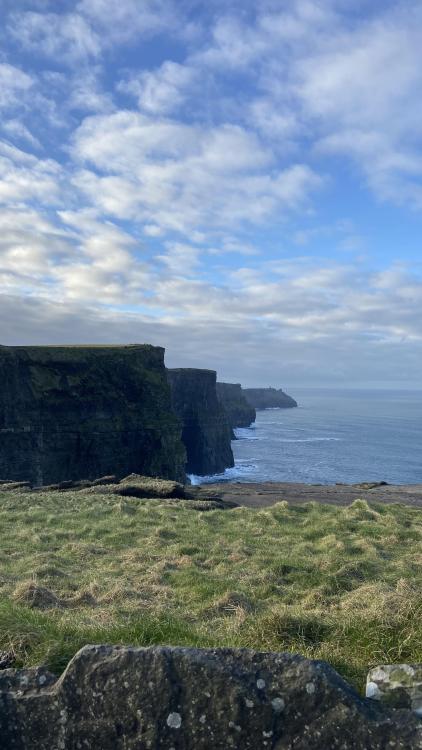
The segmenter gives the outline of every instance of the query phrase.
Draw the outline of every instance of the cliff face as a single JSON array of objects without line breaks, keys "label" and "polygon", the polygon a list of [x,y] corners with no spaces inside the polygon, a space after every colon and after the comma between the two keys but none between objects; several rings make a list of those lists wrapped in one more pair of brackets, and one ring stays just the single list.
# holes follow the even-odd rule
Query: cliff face
[{"label": "cliff face", "polygon": [[241,390],[248,403],[256,409],[279,408],[288,408],[297,407],[297,402],[291,397],[285,393],[284,393],[282,389],[268,388],[247,388]]},{"label": "cliff face", "polygon": [[167,376],[171,389],[173,409],[182,421],[182,440],[186,448],[187,456],[186,472],[194,474],[206,475],[219,473],[234,465],[233,454],[231,448],[231,430],[225,413],[217,397],[215,371],[207,370],[183,368],[184,369],[167,369]]},{"label": "cliff face", "polygon": [[242,389],[240,384],[236,384],[217,382],[217,396],[225,411],[231,428],[242,427],[247,427],[256,420],[256,416],[255,408],[249,404],[243,394]]},{"label": "cliff face", "polygon": [[184,481],[185,450],[182,443],[180,422],[171,410],[170,395],[164,364],[164,349],[145,345],[113,347],[0,347],[0,478],[22,480],[38,485],[83,478],[90,480],[109,473],[121,477],[133,472]]}]

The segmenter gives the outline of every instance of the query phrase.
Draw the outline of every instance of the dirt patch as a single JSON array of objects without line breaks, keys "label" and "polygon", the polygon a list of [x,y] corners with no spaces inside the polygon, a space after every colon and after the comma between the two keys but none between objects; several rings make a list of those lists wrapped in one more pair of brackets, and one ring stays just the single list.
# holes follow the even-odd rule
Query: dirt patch
[{"label": "dirt patch", "polygon": [[415,507],[422,507],[422,485],[388,485],[381,482],[364,482],[357,485],[312,485],[308,484],[268,482],[258,483],[237,483],[217,483],[194,487],[197,500],[212,496],[218,497],[226,503],[232,502],[240,506],[253,507],[265,507],[272,506],[284,500],[291,505],[301,505],[309,502],[313,502],[343,506],[348,505],[358,498],[373,502],[386,503],[399,503]]},{"label": "dirt patch", "polygon": [[13,594],[14,600],[22,604],[24,604],[32,608],[41,609],[58,608],[63,606],[62,601],[58,598],[54,592],[47,588],[39,585],[33,581],[24,581],[17,586]]}]

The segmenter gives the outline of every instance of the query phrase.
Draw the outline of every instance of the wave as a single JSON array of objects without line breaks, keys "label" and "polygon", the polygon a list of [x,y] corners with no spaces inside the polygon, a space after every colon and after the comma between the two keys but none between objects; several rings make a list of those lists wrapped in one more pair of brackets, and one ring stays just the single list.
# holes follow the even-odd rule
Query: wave
[{"label": "wave", "polygon": [[260,440],[261,438],[254,434],[256,432],[255,428],[235,428],[234,431],[237,440]]},{"label": "wave", "polygon": [[290,443],[303,443],[314,442],[337,441],[342,441],[342,438],[332,437],[315,437],[311,438],[296,438],[298,439],[290,438],[283,438],[277,439],[277,442]]},{"label": "wave", "polygon": [[239,461],[234,467],[228,468],[223,472],[219,474],[202,476],[191,474],[188,477],[192,485],[199,485],[213,483],[228,482],[232,482],[252,474],[257,468],[256,464],[244,461],[243,462]]}]

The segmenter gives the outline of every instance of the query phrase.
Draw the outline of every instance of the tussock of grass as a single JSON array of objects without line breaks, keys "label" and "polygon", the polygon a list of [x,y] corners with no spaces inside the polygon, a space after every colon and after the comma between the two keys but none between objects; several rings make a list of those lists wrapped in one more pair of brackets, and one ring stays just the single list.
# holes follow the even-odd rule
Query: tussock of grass
[{"label": "tussock of grass", "polygon": [[247,509],[215,510],[206,502],[207,513],[193,508],[189,500],[144,499],[131,496],[122,497],[102,487],[37,493],[15,489],[0,493],[0,651],[12,653],[17,666],[43,663],[58,673],[78,648],[89,642],[147,645],[161,643],[203,646],[237,646],[302,653],[312,658],[324,658],[361,689],[369,667],[379,662],[422,661],[422,593],[420,585],[422,510],[398,505],[371,505],[360,499],[347,508],[310,504],[290,507],[284,501],[264,510]]}]

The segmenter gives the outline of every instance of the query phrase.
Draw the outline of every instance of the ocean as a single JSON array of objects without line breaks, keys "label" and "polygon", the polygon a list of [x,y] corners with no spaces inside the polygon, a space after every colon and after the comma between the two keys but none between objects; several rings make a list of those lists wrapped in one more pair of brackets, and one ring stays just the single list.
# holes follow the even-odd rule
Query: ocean
[{"label": "ocean", "polygon": [[193,484],[213,482],[262,482],[266,481],[331,484],[338,482],[353,483],[364,481],[385,481],[392,484],[409,484],[422,483],[422,391],[293,389],[291,394],[298,402],[298,408],[257,411],[257,419],[251,428],[236,429],[237,440],[232,443],[236,466],[222,474],[206,477],[190,477]]}]

